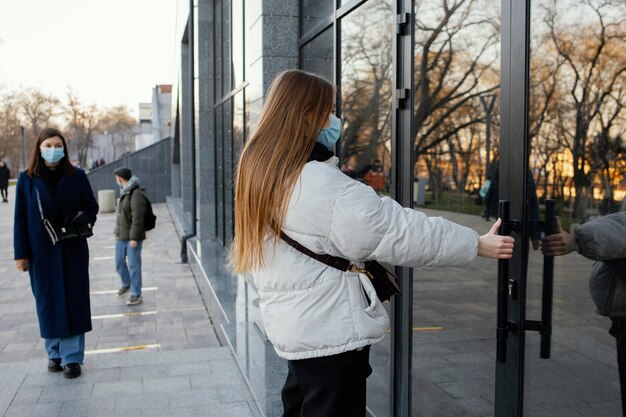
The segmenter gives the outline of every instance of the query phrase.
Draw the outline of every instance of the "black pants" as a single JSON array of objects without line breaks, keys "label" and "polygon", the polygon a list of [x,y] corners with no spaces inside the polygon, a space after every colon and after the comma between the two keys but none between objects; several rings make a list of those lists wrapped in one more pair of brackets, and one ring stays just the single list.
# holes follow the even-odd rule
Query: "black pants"
[{"label": "black pants", "polygon": [[283,417],[364,417],[366,413],[366,379],[373,372],[369,363],[369,356],[370,346],[360,349],[329,356],[301,360],[289,361],[289,371],[286,382],[281,392],[284,409]]},{"label": "black pants", "polygon": [[1,188],[0,191],[3,202],[4,201],[8,200],[8,189],[6,188]]},{"label": "black pants", "polygon": [[290,369],[284,386],[281,393],[284,409],[283,417],[365,417],[366,393],[366,384],[365,380],[358,384],[341,387],[325,387],[315,386],[299,377]]},{"label": "black pants", "polygon": [[609,333],[616,338],[617,356],[621,391],[622,409],[623,416],[626,417],[626,318],[613,318],[611,327]]}]

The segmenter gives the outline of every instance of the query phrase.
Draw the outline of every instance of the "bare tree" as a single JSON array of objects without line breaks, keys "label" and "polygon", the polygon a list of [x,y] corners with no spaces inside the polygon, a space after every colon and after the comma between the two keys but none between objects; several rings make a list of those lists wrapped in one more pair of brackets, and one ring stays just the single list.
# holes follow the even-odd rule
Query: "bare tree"
[{"label": "bare tree", "polygon": [[68,93],[65,115],[67,120],[67,126],[68,138],[71,148],[77,152],[78,160],[79,164],[84,167],[87,165],[87,156],[93,142],[94,134],[100,131],[102,125],[100,113],[95,105],[86,106],[82,105],[78,97],[71,89]]},{"label": "bare tree", "polygon": [[28,160],[37,136],[42,129],[52,124],[56,117],[60,115],[62,110],[60,100],[54,96],[48,95],[37,89],[30,88],[18,94],[17,101],[23,117],[27,121],[26,140],[26,150],[27,154],[26,159]]},{"label": "bare tree", "polygon": [[468,118],[466,109],[481,95],[497,91],[499,74],[494,65],[497,60],[497,47],[499,40],[499,25],[497,21],[498,16],[489,16],[490,8],[480,8],[480,0],[441,0],[440,5],[421,14],[418,6],[416,29],[416,91],[415,118],[416,128],[415,149],[416,161],[425,153],[458,134],[462,130],[484,121],[484,115],[477,112]]},{"label": "bare tree", "polygon": [[341,110],[344,121],[344,130],[342,142],[342,151],[344,159],[355,158],[357,165],[357,172],[368,166],[375,159],[379,158],[387,169],[390,163],[389,153],[392,86],[392,41],[390,28],[391,20],[391,3],[387,1],[367,3],[354,14],[344,21],[342,36],[342,65]]},{"label": "bare tree", "polygon": [[117,159],[117,151],[119,150],[121,155],[133,149],[134,130],[138,124],[137,120],[131,115],[130,109],[126,106],[120,105],[104,111],[101,117],[103,133],[110,135],[111,139],[111,145],[114,151],[113,156],[113,160]]},{"label": "bare tree", "polygon": [[15,174],[20,161],[21,141],[21,133],[20,129],[21,123],[17,98],[14,94],[6,94],[0,97],[0,160],[10,159],[10,165]]},{"label": "bare tree", "polygon": [[[606,140],[610,135],[597,135],[598,130],[602,130],[602,119],[606,122],[612,119],[611,113],[617,110],[614,103],[617,90],[623,87],[626,82],[626,22],[623,18],[624,12],[624,4],[613,0],[588,0],[584,2],[595,22],[561,22],[557,13],[558,1],[555,0],[546,17],[546,22],[556,54],[563,62],[559,75],[559,81],[567,90],[566,101],[559,105],[559,123],[565,143],[573,158],[573,184],[575,189],[574,218],[584,218],[591,195],[593,180],[596,173],[589,152],[589,145],[594,139]],[[623,111],[623,94],[619,93],[621,100],[618,115]]]}]

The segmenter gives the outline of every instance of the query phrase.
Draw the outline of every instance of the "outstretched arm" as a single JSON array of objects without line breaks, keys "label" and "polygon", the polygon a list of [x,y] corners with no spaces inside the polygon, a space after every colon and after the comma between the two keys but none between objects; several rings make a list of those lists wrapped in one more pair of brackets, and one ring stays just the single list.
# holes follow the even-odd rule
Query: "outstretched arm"
[{"label": "outstretched arm", "polygon": [[512,256],[514,245],[514,239],[509,236],[501,236],[497,234],[498,230],[502,223],[502,219],[498,219],[493,225],[489,232],[480,237],[478,247],[478,256],[495,259],[510,259]]}]

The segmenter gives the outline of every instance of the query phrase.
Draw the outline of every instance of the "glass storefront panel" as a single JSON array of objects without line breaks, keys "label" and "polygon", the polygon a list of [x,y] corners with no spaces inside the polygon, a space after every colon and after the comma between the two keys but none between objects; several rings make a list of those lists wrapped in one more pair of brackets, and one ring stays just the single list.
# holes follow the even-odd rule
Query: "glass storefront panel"
[{"label": "glass storefront panel", "polygon": [[243,0],[232,0],[232,66],[233,88],[238,88],[243,83],[244,77],[244,30],[245,26],[244,19],[244,4]]},{"label": "glass storefront panel", "polygon": [[[415,170],[414,198],[416,209],[430,216],[440,216],[473,229],[482,235],[487,232],[496,219],[494,214],[485,219],[486,178],[490,163],[498,153],[498,88],[500,80],[500,2],[485,0],[466,2],[427,0],[416,3],[415,44]],[[479,258],[463,269],[443,267],[415,269],[414,276],[412,378],[412,415],[425,417],[474,416],[491,416],[494,411],[496,288],[497,265],[495,261]],[[492,189],[491,199],[497,203],[497,192]]]},{"label": "glass storefront panel", "polygon": [[[343,122],[341,163],[343,170],[351,176],[367,183],[381,193],[388,194],[391,159],[392,72],[393,68],[392,45],[393,21],[391,0],[375,0],[368,2],[341,20],[341,114]],[[368,30],[362,31],[365,26]]]},{"label": "glass storefront panel", "polygon": [[333,12],[334,0],[301,0],[300,14],[301,12],[300,20],[301,24],[300,29],[301,36],[306,34],[317,25],[329,18]]},{"label": "glass storefront panel", "polygon": [[[341,20],[341,100],[338,106],[343,122],[341,149],[341,168],[347,175],[369,184],[382,195],[389,194],[389,174],[391,167],[390,149],[391,145],[392,73],[392,45],[393,23],[392,4],[390,0],[371,0],[352,12]],[[372,346],[370,361],[374,372],[368,380],[368,408],[378,417],[387,416],[389,411],[389,371],[390,337],[386,337],[383,341]]]},{"label": "glass storefront panel", "polygon": [[225,175],[224,166],[224,137],[223,106],[219,106],[215,108],[215,145],[216,171],[216,196],[217,218],[217,238],[224,244],[224,233],[225,229],[224,220],[224,179]]},{"label": "glass storefront panel", "polygon": [[224,148],[223,152],[224,182],[224,242],[225,246],[229,246],[232,240],[234,230],[233,227],[234,189],[233,144],[233,101],[231,97],[222,106],[223,112],[224,128]]},{"label": "glass storefront panel", "polygon": [[[223,56],[222,49],[224,44],[223,33],[223,23],[220,17],[222,14],[222,0],[216,0],[214,4],[214,20],[215,24],[214,29],[214,45],[215,51],[214,55],[215,63],[215,94],[214,101],[218,103],[224,95],[223,84],[223,76],[221,69],[223,65],[222,60]],[[230,89],[226,90],[230,92]]]},{"label": "glass storefront panel", "polygon": [[[562,230],[571,232],[575,225],[618,210],[626,192],[626,156],[623,139],[626,128],[626,77],[624,70],[626,51],[626,3],[597,0],[581,2],[572,0],[538,0],[533,2],[531,20],[530,103],[529,126],[531,148],[529,167],[543,219],[547,199],[554,200]],[[550,358],[540,359],[541,338],[538,332],[527,332],[526,338],[524,410],[527,416],[591,416],[615,417],[622,416],[615,339],[607,333],[612,321],[598,314],[590,293],[590,277],[594,262],[575,252],[554,259],[553,280],[552,336]],[[530,249],[526,305],[526,320],[542,320],[544,280],[549,279],[543,268],[545,260],[541,252]]]},{"label": "glass storefront panel", "polygon": [[303,46],[300,51],[301,69],[321,76],[332,82],[333,76],[333,30],[330,28],[324,31],[312,40]]},{"label": "glass storefront panel", "polygon": [[230,93],[233,87],[231,81],[232,68],[231,51],[231,29],[230,25],[231,21],[231,0],[222,0],[222,17],[221,21],[222,29],[222,43],[221,48],[223,56],[222,59],[222,66],[221,70],[222,74],[223,92],[224,96]]}]

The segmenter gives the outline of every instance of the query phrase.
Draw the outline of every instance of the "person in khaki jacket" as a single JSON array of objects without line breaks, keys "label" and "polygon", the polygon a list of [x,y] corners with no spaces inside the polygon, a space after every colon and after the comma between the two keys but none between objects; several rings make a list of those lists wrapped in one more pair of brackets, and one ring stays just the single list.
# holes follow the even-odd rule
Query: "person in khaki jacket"
[{"label": "person in khaki jacket", "polygon": [[121,279],[121,286],[117,293],[119,297],[130,290],[130,299],[126,302],[129,306],[141,304],[143,300],[141,294],[142,285],[141,256],[142,244],[146,237],[146,233],[144,225],[146,208],[146,202],[137,177],[132,175],[132,170],[122,167],[114,171],[117,182],[121,189],[114,232],[116,238],[115,257],[116,270]]}]

